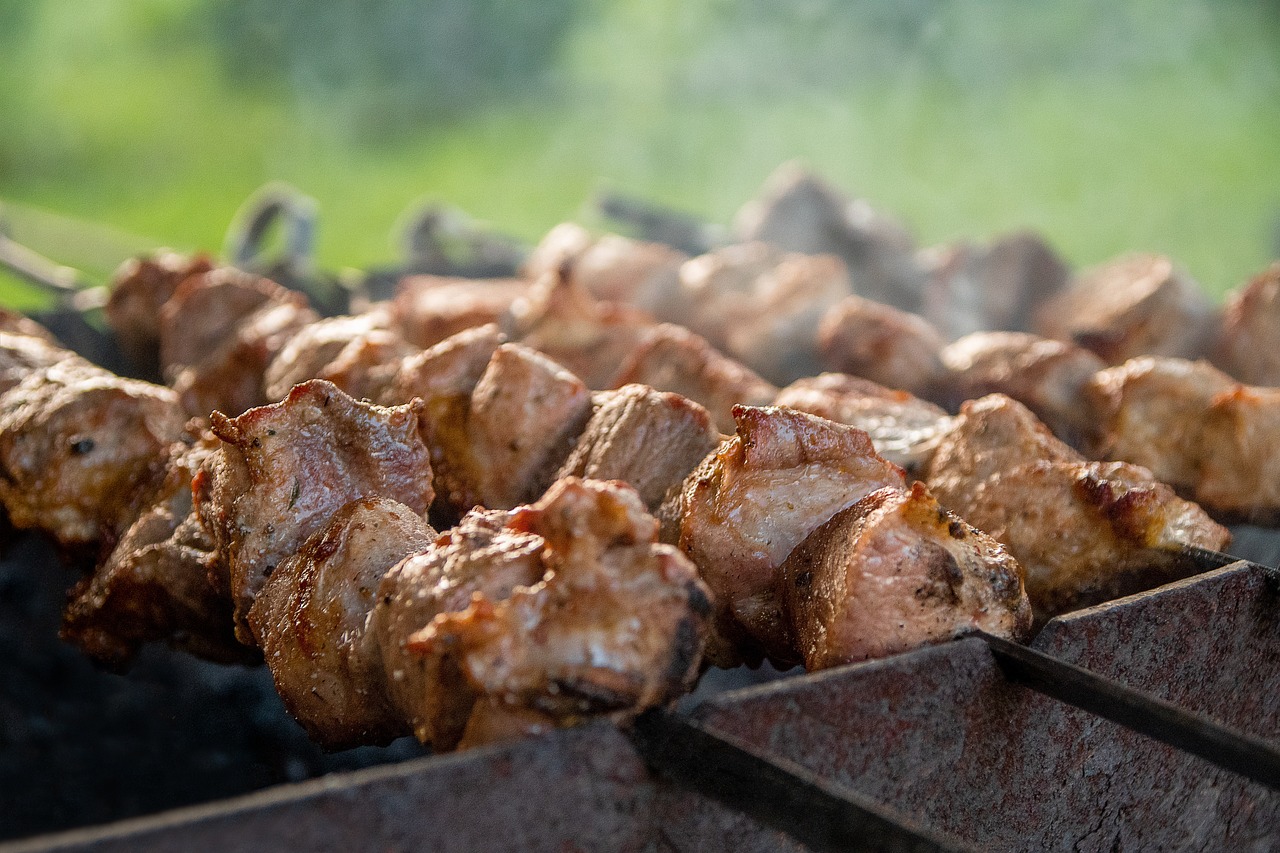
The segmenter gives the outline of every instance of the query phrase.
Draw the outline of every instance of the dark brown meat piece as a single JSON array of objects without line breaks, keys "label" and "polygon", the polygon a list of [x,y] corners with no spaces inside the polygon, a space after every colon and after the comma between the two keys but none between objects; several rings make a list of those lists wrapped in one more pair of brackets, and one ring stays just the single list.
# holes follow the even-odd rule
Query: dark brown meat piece
[{"label": "dark brown meat piece", "polygon": [[907,492],[887,487],[874,492],[832,517],[791,552],[782,569],[793,633],[806,668],[810,671],[903,652],[920,646],[942,642],[976,629],[1018,641],[1028,637],[1033,612],[1023,587],[1022,569],[1001,545],[939,505],[920,482]]},{"label": "dark brown meat piece", "polygon": [[282,399],[293,386],[310,379],[325,379],[355,398],[377,399],[391,383],[404,358],[419,351],[387,327],[389,319],[385,311],[373,311],[366,314],[323,319],[300,330],[269,364],[264,376],[265,394],[269,400]]},{"label": "dark brown meat piece", "polygon": [[853,199],[792,162],[781,166],[768,178],[758,198],[744,205],[735,218],[735,230],[742,241],[762,241],[792,252],[835,255],[844,261],[857,294],[909,311],[919,311],[925,278],[914,257],[914,242],[904,227],[873,209],[864,199]]},{"label": "dark brown meat piece", "polygon": [[664,516],[676,522],[663,530],[664,541],[674,541],[694,562],[717,599],[717,633],[707,657],[718,666],[734,665],[740,653],[751,657],[750,637],[768,655],[784,661],[794,660],[794,643],[782,611],[780,567],[793,548],[833,515],[876,489],[888,486],[905,488],[904,472],[877,455],[866,432],[790,409],[735,407],[737,434],[720,445],[687,479],[674,508],[664,508]]},{"label": "dark brown meat piece", "polygon": [[891,389],[868,380],[837,373],[827,373],[808,379],[802,379],[782,389],[775,401],[775,405],[794,409],[861,429],[868,434],[878,454],[916,477],[922,472],[942,436],[952,427],[952,420],[944,410],[905,391]]},{"label": "dark brown meat piece", "polygon": [[32,373],[0,398],[0,497],[15,527],[43,529],[64,545],[85,545],[124,531],[136,515],[135,492],[155,485],[164,475],[164,462],[170,444],[182,437],[185,419],[171,390],[140,381],[123,379],[70,355],[62,361]]},{"label": "dark brown meat piece", "polygon": [[490,601],[503,601],[518,587],[533,587],[547,572],[541,556],[547,544],[541,536],[509,527],[514,511],[476,509],[466,515],[457,526],[441,534],[432,547],[399,563],[382,579],[370,631],[380,648],[389,701],[419,740],[438,750],[452,750],[462,737],[477,700],[477,693],[467,682],[454,655],[443,653],[425,656],[408,650],[410,638],[440,615],[466,610],[477,593]]},{"label": "dark brown meat piece", "polygon": [[921,313],[949,341],[972,333],[989,330],[1025,331],[1030,329],[1036,310],[1065,287],[1070,279],[1070,269],[1037,234],[1022,231],[999,238],[988,246],[963,243],[921,251],[918,259],[929,276]]},{"label": "dark brown meat piece", "polygon": [[1215,364],[1241,382],[1258,386],[1280,386],[1280,261],[1276,261],[1243,287],[1227,296],[1220,336],[1211,356]]},{"label": "dark brown meat piece", "polygon": [[439,447],[439,478],[445,486],[440,496],[460,512],[476,505],[499,509],[510,508],[537,498],[554,478],[555,472],[568,456],[591,413],[591,393],[577,377],[543,355],[518,344],[502,344],[494,353],[470,398],[439,399],[431,417],[433,444]]},{"label": "dark brown meat piece", "polygon": [[364,497],[383,497],[398,501],[424,516],[433,499],[432,473],[428,452],[419,435],[417,409],[411,405],[386,409],[354,400],[326,381],[314,380],[296,386],[281,403],[253,409],[234,419],[214,414],[212,430],[224,442],[212,464],[193,481],[194,503],[203,523],[213,534],[235,605],[238,638],[247,643],[254,639],[245,619],[259,590],[280,562],[297,551],[302,542],[326,524],[338,507]]},{"label": "dark brown meat piece", "polygon": [[921,393],[930,388],[944,370],[938,355],[945,342],[935,327],[918,315],[857,296],[848,296],[831,308],[823,315],[817,334],[822,363],[826,369],[862,377],[888,387]]},{"label": "dark brown meat piece", "polygon": [[429,347],[468,328],[504,321],[513,302],[525,294],[528,284],[520,279],[469,279],[422,275],[408,278],[401,282],[390,306],[392,325],[409,343],[421,347]]},{"label": "dark brown meat piece", "polygon": [[679,484],[718,443],[719,433],[712,424],[710,416],[702,406],[677,394],[656,391],[644,385],[628,385],[616,391],[602,392],[596,395],[594,413],[556,478],[575,476],[600,480],[620,480],[635,488],[650,511],[656,511],[669,490]]},{"label": "dark brown meat piece", "polygon": [[255,652],[234,639],[231,601],[209,575],[214,559],[212,539],[200,524],[193,510],[191,482],[199,468],[214,453],[219,442],[210,434],[192,443],[178,442],[172,446],[165,479],[101,565],[75,590],[63,616],[62,636],[98,661],[117,668],[128,663],[145,643],[166,642],[189,653],[220,662],[246,661],[255,658]]},{"label": "dark brown meat piece", "polygon": [[776,396],[778,389],[745,366],[719,352],[705,339],[679,326],[662,324],[647,332],[613,381],[615,387],[631,384],[644,384],[659,390],[674,392],[697,402],[710,412],[719,430],[730,433],[734,428],[732,410],[735,405],[767,405]]},{"label": "dark brown meat piece", "polygon": [[214,268],[212,260],[204,254],[187,255],[171,252],[161,252],[149,257],[138,257],[126,261],[115,273],[104,314],[123,353],[142,375],[159,378],[161,374],[159,350],[161,335],[161,308],[174,294],[180,284],[189,277],[209,272]]},{"label": "dark brown meat piece", "polygon": [[940,400],[954,412],[963,401],[1000,392],[1024,404],[1060,438],[1075,447],[1084,447],[1093,440],[1098,425],[1084,398],[1084,387],[1105,364],[1094,353],[1070,343],[1018,332],[977,332],[954,342],[942,350],[941,359],[949,374],[938,383]]},{"label": "dark brown meat piece", "polygon": [[284,559],[265,582],[248,616],[285,706],[319,744],[331,749],[391,741],[409,730],[388,699],[379,645],[369,634],[370,618],[384,574],[407,556],[428,549],[436,534],[413,509],[385,498],[367,498],[346,504],[293,555]]},{"label": "dark brown meat piece", "polygon": [[517,587],[500,601],[474,594],[466,610],[440,615],[409,640],[409,651],[428,657],[449,655],[479,699],[460,746],[474,746],[497,734],[510,734],[514,720],[523,720],[516,732],[548,723],[563,727],[600,714],[622,722],[649,708],[663,706],[689,690],[699,671],[710,609],[708,594],[693,565],[673,548],[656,543],[657,522],[646,513],[636,493],[624,485],[572,479],[558,481],[539,502],[513,515],[508,528],[541,536],[547,542],[541,556],[546,572],[537,585]]},{"label": "dark brown meat piece", "polygon": [[1037,313],[1033,331],[1045,336],[1073,342],[1093,351],[1109,364],[1118,364],[1143,354],[1193,358],[1203,355],[1218,327],[1218,317],[1212,304],[1197,283],[1165,257],[1154,255],[1130,255],[1085,272],[1066,291],[1044,304]]},{"label": "dark brown meat piece", "polygon": [[1197,505],[1178,498],[1170,487],[1156,480],[1147,469],[1124,463],[1088,462],[1058,440],[1022,405],[1000,394],[965,403],[953,432],[944,439],[932,461],[926,481],[939,501],[1005,545],[1026,571],[1026,589],[1038,617],[1044,618],[1068,609],[1135,592],[1194,572],[1196,568],[1177,551],[1184,545],[1219,550],[1231,539],[1228,531],[1213,522]]},{"label": "dark brown meat piece", "polygon": [[1275,431],[1280,425],[1280,393],[1276,389],[1244,386],[1206,363],[1146,357],[1098,373],[1087,389],[1103,434],[1094,449],[1098,456],[1144,465],[1222,520],[1269,525],[1280,523],[1280,455],[1275,448]]},{"label": "dark brown meat piece", "polygon": [[531,286],[527,295],[513,302],[509,332],[519,342],[542,353],[566,368],[594,389],[606,388],[644,333],[655,324],[648,313],[621,303],[599,301],[574,280],[557,272],[547,274]]},{"label": "dark brown meat piece", "polygon": [[266,279],[229,268],[223,268],[185,278],[161,310],[160,353],[164,375],[178,394],[185,410],[196,417],[207,417],[214,410],[233,416],[267,402],[263,377],[269,363],[298,331],[319,319],[302,294],[285,289]]}]

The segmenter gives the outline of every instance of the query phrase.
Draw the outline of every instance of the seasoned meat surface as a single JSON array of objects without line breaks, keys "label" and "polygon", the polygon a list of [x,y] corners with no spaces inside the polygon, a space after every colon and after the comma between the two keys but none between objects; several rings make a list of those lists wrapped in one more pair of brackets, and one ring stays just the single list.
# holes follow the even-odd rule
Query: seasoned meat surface
[{"label": "seasoned meat surface", "polygon": [[1203,428],[1201,465],[1193,497],[1221,519],[1274,526],[1280,523],[1280,452],[1276,440],[1280,426],[1280,388],[1240,386],[1214,397],[1201,421]]},{"label": "seasoned meat surface", "polygon": [[1024,404],[1060,438],[1075,447],[1085,447],[1093,438],[1098,424],[1084,400],[1084,387],[1105,364],[1094,353],[1073,344],[1019,332],[976,332],[953,342],[941,351],[941,359],[948,372],[940,383],[945,405],[954,410],[964,401],[1000,392]]},{"label": "seasoned meat surface", "polygon": [[510,333],[521,343],[546,355],[583,380],[590,389],[607,388],[623,361],[654,322],[648,313],[622,303],[600,301],[573,279],[560,273],[549,273],[533,284],[527,294],[514,302],[511,309]]},{"label": "seasoned meat surface", "polygon": [[264,386],[264,374],[271,361],[298,331],[319,319],[303,295],[263,278],[228,268],[222,268],[185,278],[162,308],[160,318],[160,358],[165,377],[178,394],[185,410],[193,416],[206,417],[214,410],[234,416],[268,401]]},{"label": "seasoned meat surface", "polygon": [[1194,494],[1201,475],[1202,459],[1214,449],[1206,445],[1202,421],[1213,400],[1234,390],[1238,383],[1206,362],[1167,358],[1143,357],[1097,373],[1085,387],[1090,410],[1099,425],[1099,434],[1089,448],[1090,457],[1121,460],[1150,469],[1156,478],[1188,494]]},{"label": "seasoned meat surface", "polygon": [[104,536],[122,533],[138,512],[132,501],[138,490],[154,486],[163,476],[168,446],[181,437],[186,419],[172,390],[140,381],[123,379],[73,355],[32,373],[0,397],[0,497],[15,527],[44,529],[65,546],[97,543]]},{"label": "seasoned meat surface", "polygon": [[878,454],[914,476],[922,472],[940,439],[952,426],[952,418],[942,409],[905,391],[890,389],[869,380],[837,373],[825,373],[815,377],[799,380],[781,390],[775,401],[775,405],[794,409],[861,429],[868,434]]},{"label": "seasoned meat surface", "polygon": [[354,400],[323,379],[297,385],[280,403],[253,409],[234,419],[215,413],[212,423],[213,432],[224,442],[212,464],[193,483],[196,507],[223,558],[236,615],[238,637],[247,643],[254,638],[245,619],[261,586],[283,559],[292,555],[307,538],[326,524],[337,508],[363,497],[383,497],[403,503],[416,513],[425,514],[434,496],[428,451],[419,437],[417,408],[410,406],[384,408]]},{"label": "seasoned meat surface", "polygon": [[618,235],[606,234],[597,239],[572,262],[571,275],[574,281],[601,300],[626,303],[668,321],[677,322],[679,315],[679,269],[689,257],[678,250],[662,244],[629,239]]},{"label": "seasoned meat surface", "polygon": [[138,257],[126,261],[115,273],[105,311],[106,319],[122,351],[134,367],[147,377],[160,377],[161,308],[174,294],[180,284],[189,277],[210,272],[214,265],[208,255],[198,254],[189,256],[171,252],[160,252],[148,257]]},{"label": "seasoned meat surface", "polygon": [[662,324],[647,332],[613,381],[616,388],[629,384],[645,384],[658,390],[674,392],[699,403],[709,410],[720,432],[732,432],[734,428],[732,410],[735,405],[768,405],[776,395],[778,389],[745,366],[719,352],[705,339],[679,326]]},{"label": "seasoned meat surface", "polygon": [[945,342],[935,327],[919,315],[858,296],[849,296],[827,310],[822,318],[817,335],[823,366],[828,370],[860,376],[885,386],[919,393],[929,388],[944,371],[938,355]]},{"label": "seasoned meat surface", "polygon": [[15,333],[0,331],[0,395],[9,390],[35,371],[55,365],[67,358],[73,357],[72,353],[46,338],[22,333]]},{"label": "seasoned meat surface", "polygon": [[165,478],[105,559],[73,593],[63,615],[62,636],[101,663],[117,668],[129,663],[143,644],[162,641],[207,659],[223,662],[253,660],[255,652],[234,637],[231,601],[209,575],[214,559],[214,544],[193,511],[191,483],[197,471],[216,451],[218,441],[208,433],[171,445]]},{"label": "seasoned meat surface", "polygon": [[686,480],[675,510],[663,511],[676,522],[664,532],[664,541],[674,541],[693,561],[716,598],[718,636],[707,654],[716,665],[733,665],[740,652],[752,653],[747,637],[769,655],[784,661],[794,659],[793,642],[782,608],[779,568],[791,550],[834,514],[881,487],[905,488],[904,471],[877,455],[865,431],[786,408],[735,407],[737,434],[723,442]]},{"label": "seasoned meat surface", "polygon": [[377,397],[390,382],[404,358],[419,351],[386,326],[390,321],[385,311],[376,310],[363,314],[322,319],[300,330],[271,361],[264,376],[265,393],[268,400],[281,400],[293,386],[310,379],[326,379],[357,399]]},{"label": "seasoned meat surface", "polygon": [[1212,304],[1197,283],[1164,256],[1139,254],[1126,256],[1083,273],[1066,291],[1044,304],[1037,313],[1033,331],[1051,338],[1074,342],[1098,354],[1108,364],[1118,364],[1141,354],[1193,358],[1203,355],[1219,323]]},{"label": "seasoned meat surface", "polygon": [[1039,617],[1144,589],[1191,573],[1195,568],[1177,553],[1182,545],[1221,550],[1231,537],[1196,505],[1181,499],[1143,467],[1121,463],[1088,462],[1055,438],[1020,404],[999,394],[966,403],[952,432],[943,440],[930,465],[926,481],[938,501],[1005,545],[1026,571],[1026,590]]},{"label": "seasoned meat surface", "polygon": [[575,447],[557,475],[557,479],[572,476],[602,480],[620,480],[635,488],[650,511],[656,511],[669,490],[678,485],[719,442],[719,434],[703,406],[677,394],[656,391],[644,385],[628,385],[616,391],[602,392],[596,395],[594,411]]},{"label": "seasoned meat surface", "polygon": [[400,562],[383,577],[369,633],[378,645],[386,678],[388,700],[419,740],[439,750],[453,749],[461,738],[478,696],[466,680],[455,657],[441,649],[440,653],[426,656],[409,650],[409,639],[438,616],[467,609],[476,593],[491,601],[502,601],[517,587],[530,587],[538,583],[546,572],[542,557],[546,541],[539,535],[508,526],[515,511],[473,509],[455,527],[441,534],[432,546]]},{"label": "seasoned meat surface", "polygon": [[426,656],[451,655],[468,685],[479,695],[480,718],[465,731],[461,746],[473,746],[511,727],[491,725],[495,718],[542,716],[556,725],[570,725],[595,714],[623,720],[676,699],[691,687],[699,671],[710,609],[707,591],[693,565],[673,548],[656,543],[657,522],[647,514],[636,493],[624,485],[571,478],[558,481],[541,500],[513,515],[508,527],[540,536],[546,544],[540,555],[546,572],[537,584],[517,587],[499,601],[475,594],[464,610],[439,616],[409,640],[409,651]]},{"label": "seasoned meat surface", "polygon": [[440,411],[433,421],[434,441],[440,448],[440,477],[445,486],[442,496],[459,511],[478,504],[490,508],[510,508],[540,496],[570,452],[591,413],[590,392],[578,378],[545,356],[518,344],[502,344],[496,350],[469,399],[454,398],[455,412]]},{"label": "seasoned meat surface", "polygon": [[422,275],[408,278],[401,282],[390,306],[392,327],[410,343],[420,347],[429,347],[463,330],[505,320],[513,301],[525,294],[528,284],[520,279],[469,279]]},{"label": "seasoned meat surface", "polygon": [[1243,383],[1259,386],[1280,386],[1280,261],[1276,261],[1241,288],[1229,294],[1226,302],[1220,335],[1211,358],[1216,365]]},{"label": "seasoned meat surface", "polygon": [[793,632],[806,668],[810,671],[888,655],[947,640],[974,629],[1017,640],[1025,639],[1030,632],[1032,613],[1023,585],[1021,567],[999,543],[940,506],[920,482],[907,491],[890,488],[877,490],[832,517],[794,549],[783,564],[782,575]]},{"label": "seasoned meat surface", "polygon": [[405,557],[426,550],[436,535],[415,510],[386,498],[365,498],[346,504],[304,542],[298,552],[282,560],[260,590],[248,618],[285,705],[316,741],[330,749],[388,741],[407,732],[407,727],[387,699],[380,647],[368,635],[368,623],[383,576]]}]

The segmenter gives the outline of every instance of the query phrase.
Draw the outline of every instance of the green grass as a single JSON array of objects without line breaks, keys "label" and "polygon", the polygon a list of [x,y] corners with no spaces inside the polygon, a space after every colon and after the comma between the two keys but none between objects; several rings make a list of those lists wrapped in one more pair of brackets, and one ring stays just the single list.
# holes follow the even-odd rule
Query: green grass
[{"label": "green grass", "polygon": [[[1216,294],[1234,286],[1275,256],[1280,204],[1280,42],[1264,5],[1145,4],[1097,30],[1037,4],[1034,16],[1015,4],[919,4],[929,25],[902,36],[902,22],[795,16],[758,24],[720,3],[594,2],[572,32],[550,79],[532,91],[486,101],[468,114],[389,133],[370,132],[347,100],[298,100],[277,86],[236,87],[226,80],[210,47],[178,24],[195,4],[155,0],[139,3],[44,0],[28,37],[0,60],[0,198],[19,203],[11,212],[15,233],[64,261],[97,268],[146,243],[217,249],[235,209],[255,188],[270,180],[286,180],[321,202],[320,262],[330,267],[361,266],[393,259],[390,231],[401,211],[425,198],[445,201],[530,242],[564,218],[594,220],[586,202],[599,187],[613,187],[725,223],[779,162],[799,157],[831,180],[905,220],[923,244],[1033,226],[1075,263],[1085,266],[1136,248],[1168,252]],[[48,221],[37,228],[27,207],[108,225],[126,235],[82,246]],[[829,13],[827,4],[794,2],[788,8]],[[0,298],[13,304],[24,298],[10,286]]]}]

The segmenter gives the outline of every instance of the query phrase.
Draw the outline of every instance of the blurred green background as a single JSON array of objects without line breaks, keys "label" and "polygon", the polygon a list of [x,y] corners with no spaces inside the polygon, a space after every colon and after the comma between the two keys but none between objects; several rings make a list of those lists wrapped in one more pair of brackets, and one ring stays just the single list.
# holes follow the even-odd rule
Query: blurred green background
[{"label": "blurred green background", "polygon": [[[218,249],[237,206],[268,179],[290,182],[321,202],[320,260],[328,267],[363,266],[395,258],[391,234],[398,215],[414,202],[438,198],[529,242],[569,217],[598,226],[587,201],[599,189],[616,189],[724,223],[780,162],[798,157],[838,185],[904,220],[923,244],[1028,226],[1039,230],[1076,265],[1093,264],[1130,248],[1168,252],[1216,294],[1233,287],[1280,252],[1280,6],[1273,0],[1037,3],[922,0],[375,0],[317,3],[300,0],[29,0],[0,0],[0,214],[15,237],[101,277],[126,254],[153,245]],[[21,305],[30,298],[12,279],[2,279],[0,301]]]}]

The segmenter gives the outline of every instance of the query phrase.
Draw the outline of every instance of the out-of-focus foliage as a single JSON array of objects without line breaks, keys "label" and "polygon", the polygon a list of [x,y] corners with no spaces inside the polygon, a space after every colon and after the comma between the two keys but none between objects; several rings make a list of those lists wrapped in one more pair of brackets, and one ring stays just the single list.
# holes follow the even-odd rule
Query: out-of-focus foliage
[{"label": "out-of-focus foliage", "polygon": [[529,91],[553,62],[581,2],[576,0],[225,0],[204,9],[216,49],[229,76],[239,84],[270,84],[297,97],[319,103],[340,104],[366,132],[401,129],[426,119],[440,119],[467,110],[493,97]]}]

